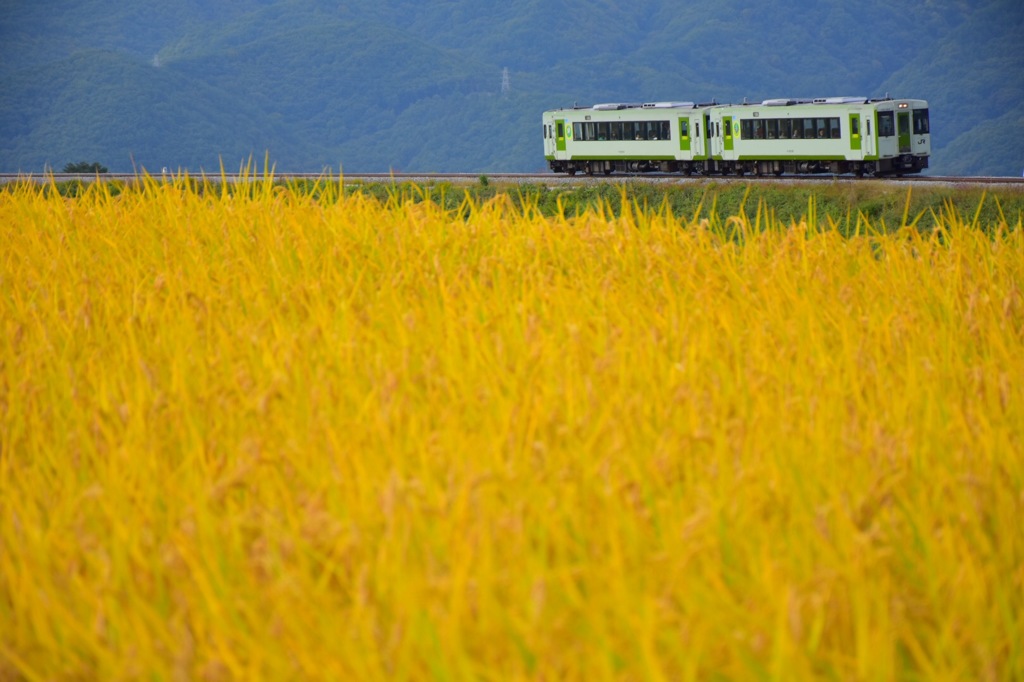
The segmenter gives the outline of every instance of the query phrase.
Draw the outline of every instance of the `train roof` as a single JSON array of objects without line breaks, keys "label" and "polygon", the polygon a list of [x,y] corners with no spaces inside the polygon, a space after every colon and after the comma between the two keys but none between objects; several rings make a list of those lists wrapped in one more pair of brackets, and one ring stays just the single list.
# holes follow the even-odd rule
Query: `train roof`
[{"label": "train roof", "polygon": [[596,104],[589,108],[596,110],[616,110],[640,108],[643,109],[653,109],[676,108],[692,109],[701,106],[689,101],[674,101],[670,102],[627,103],[608,103]]},{"label": "train roof", "polygon": [[[699,109],[724,106],[768,106],[823,105],[864,104],[873,104],[891,101],[896,101],[887,95],[882,98],[871,98],[864,96],[837,96],[810,98],[777,98],[765,99],[760,102],[749,102],[745,100],[740,104],[725,104],[715,101],[700,103],[689,101],[602,103],[586,106],[575,105],[571,108],[557,109],[552,111],[611,111],[635,109]],[[906,101],[924,101],[911,98],[900,98]]]}]

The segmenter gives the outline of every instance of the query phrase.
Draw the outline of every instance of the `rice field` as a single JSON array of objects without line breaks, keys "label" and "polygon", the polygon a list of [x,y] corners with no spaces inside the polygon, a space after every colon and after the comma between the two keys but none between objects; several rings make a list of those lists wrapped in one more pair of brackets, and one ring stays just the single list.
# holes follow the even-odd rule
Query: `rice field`
[{"label": "rice field", "polygon": [[74,199],[30,184],[0,191],[0,680],[1004,680],[1024,678],[1024,236],[1019,214],[984,226],[950,207],[886,226],[852,215],[844,226],[817,218],[812,201],[802,221],[782,222],[763,203],[729,216],[682,217],[636,204],[549,216],[504,195],[450,209],[403,189],[383,201],[326,179],[314,194],[275,184],[268,176],[237,188],[180,178],[115,193],[99,182]]}]

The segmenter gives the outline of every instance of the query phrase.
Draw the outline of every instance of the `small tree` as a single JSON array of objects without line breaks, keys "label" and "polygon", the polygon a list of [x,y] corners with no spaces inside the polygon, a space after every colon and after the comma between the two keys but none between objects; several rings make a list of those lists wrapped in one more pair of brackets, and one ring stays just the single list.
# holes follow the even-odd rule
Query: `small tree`
[{"label": "small tree", "polygon": [[88,174],[108,173],[108,168],[96,162],[90,163],[82,161],[84,162],[70,163],[64,166],[63,171],[65,173]]}]

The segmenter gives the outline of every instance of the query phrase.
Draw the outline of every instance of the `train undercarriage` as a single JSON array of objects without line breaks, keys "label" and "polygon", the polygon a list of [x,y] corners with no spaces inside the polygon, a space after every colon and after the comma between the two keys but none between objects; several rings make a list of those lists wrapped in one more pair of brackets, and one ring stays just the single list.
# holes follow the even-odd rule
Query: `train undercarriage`
[{"label": "train undercarriage", "polygon": [[745,160],[735,161],[709,160],[682,161],[670,160],[589,160],[549,161],[552,172],[574,175],[581,173],[589,175],[609,175],[613,173],[659,173],[693,175],[738,175],[767,176],[823,174],[883,177],[918,173],[928,167],[928,157],[905,155],[900,157],[866,161],[828,160]]}]

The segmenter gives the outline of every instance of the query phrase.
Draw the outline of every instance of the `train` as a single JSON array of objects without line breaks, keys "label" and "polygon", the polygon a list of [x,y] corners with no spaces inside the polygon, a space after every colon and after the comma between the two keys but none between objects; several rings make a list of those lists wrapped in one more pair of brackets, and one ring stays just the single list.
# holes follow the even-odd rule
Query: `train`
[{"label": "train", "polygon": [[569,174],[665,173],[773,176],[823,173],[881,177],[919,173],[928,167],[931,143],[928,102],[924,100],[843,96],[806,99],[767,99],[756,103],[728,104],[675,101],[642,103],[606,103],[545,111],[542,116],[545,157],[552,172]]}]

